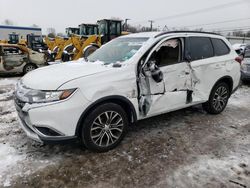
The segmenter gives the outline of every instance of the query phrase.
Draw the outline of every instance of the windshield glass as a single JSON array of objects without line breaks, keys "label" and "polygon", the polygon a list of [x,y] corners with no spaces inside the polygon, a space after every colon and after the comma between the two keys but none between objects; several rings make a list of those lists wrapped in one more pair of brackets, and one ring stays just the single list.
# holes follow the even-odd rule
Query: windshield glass
[{"label": "windshield glass", "polygon": [[97,61],[102,61],[106,64],[114,63],[117,62],[121,62],[125,61],[129,59],[140,49],[144,42],[145,42],[149,39],[147,38],[117,38],[119,39],[115,39],[103,46],[88,57],[88,61],[94,62]]},{"label": "windshield glass", "polygon": [[80,35],[86,35],[86,27],[83,25],[81,25],[80,28]]},{"label": "windshield glass", "polygon": [[104,35],[107,34],[108,31],[107,24],[105,21],[100,21],[98,25],[100,26],[98,26],[99,28],[99,33],[100,35]]}]

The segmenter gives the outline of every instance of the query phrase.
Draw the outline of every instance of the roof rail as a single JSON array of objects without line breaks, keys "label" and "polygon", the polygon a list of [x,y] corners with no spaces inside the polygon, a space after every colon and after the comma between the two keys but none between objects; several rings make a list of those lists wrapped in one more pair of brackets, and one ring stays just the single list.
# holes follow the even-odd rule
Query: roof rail
[{"label": "roof rail", "polygon": [[187,31],[183,30],[185,31],[171,31],[163,32],[155,36],[155,38],[159,37],[163,35],[175,33],[195,33],[210,34],[217,35],[221,36],[221,35],[216,33],[210,32],[196,31]]}]

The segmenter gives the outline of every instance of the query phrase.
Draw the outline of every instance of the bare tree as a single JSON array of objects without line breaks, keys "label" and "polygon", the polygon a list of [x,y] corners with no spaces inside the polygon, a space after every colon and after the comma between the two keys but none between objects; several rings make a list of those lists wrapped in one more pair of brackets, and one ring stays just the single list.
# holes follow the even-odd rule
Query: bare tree
[{"label": "bare tree", "polygon": [[62,37],[66,36],[64,34],[60,32],[61,33],[57,33],[57,36]]},{"label": "bare tree", "polygon": [[31,26],[36,28],[40,27],[36,24],[32,24]]},{"label": "bare tree", "polygon": [[6,25],[14,25],[13,21],[12,21],[9,19],[5,19],[3,23]]},{"label": "bare tree", "polygon": [[48,37],[53,38],[55,38],[56,34],[56,32],[55,28],[50,27],[52,28],[47,28]]}]

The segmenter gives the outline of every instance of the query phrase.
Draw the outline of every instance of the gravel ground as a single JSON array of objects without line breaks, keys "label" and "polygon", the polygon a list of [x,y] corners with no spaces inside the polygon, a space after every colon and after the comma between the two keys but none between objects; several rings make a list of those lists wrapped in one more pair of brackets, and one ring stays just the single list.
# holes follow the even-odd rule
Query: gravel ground
[{"label": "gravel ground", "polygon": [[198,106],[170,113],[139,122],[131,127],[123,142],[115,149],[106,153],[95,153],[82,149],[79,143],[68,145],[42,145],[29,139],[20,128],[12,99],[12,94],[17,77],[7,78],[0,78],[0,187],[125,187],[176,187],[180,188],[193,187],[234,187],[238,188],[250,186],[250,85],[244,85],[232,96],[225,111],[219,115],[208,115]]}]

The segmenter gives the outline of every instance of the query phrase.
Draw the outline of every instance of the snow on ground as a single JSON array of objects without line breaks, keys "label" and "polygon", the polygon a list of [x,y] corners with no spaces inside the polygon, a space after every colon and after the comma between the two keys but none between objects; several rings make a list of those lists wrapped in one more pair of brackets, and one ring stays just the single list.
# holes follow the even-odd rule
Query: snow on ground
[{"label": "snow on ground", "polygon": [[17,78],[15,76],[14,78],[10,78],[0,79],[0,86],[13,85],[17,82]]},{"label": "snow on ground", "polygon": [[1,143],[0,146],[0,180],[4,177],[5,179],[3,182],[4,186],[10,186],[10,180],[8,176],[3,176],[1,174],[5,173],[9,170],[7,169],[12,169],[16,166],[19,161],[23,161],[25,159],[25,155],[24,154],[20,154],[16,149],[12,147],[8,144],[4,143],[6,144]]},{"label": "snow on ground", "polygon": [[131,128],[121,145],[109,152],[102,154],[98,154],[82,150],[78,144],[72,145],[42,145],[29,139],[20,128],[14,106],[12,95],[15,83],[20,78],[10,78],[0,80],[0,187],[105,187],[181,187],[234,187],[238,188],[250,186],[250,90],[250,86],[243,86],[230,98],[228,106],[222,114],[216,116],[205,114],[199,106],[186,109],[138,122],[136,126]]},{"label": "snow on ground", "polygon": [[[16,77],[17,78],[0,79],[0,185],[7,186],[11,186],[11,182],[13,177],[22,175],[23,174],[28,174],[52,164],[54,164],[59,157],[55,157],[55,159],[49,160],[45,158],[32,158],[36,155],[31,154],[36,151],[29,151],[28,147],[31,143],[33,146],[33,150],[42,146],[34,142],[29,140],[23,132],[18,124],[18,120],[14,105],[13,98],[13,90],[17,81],[20,78]],[[27,142],[31,142],[28,145]]]}]

